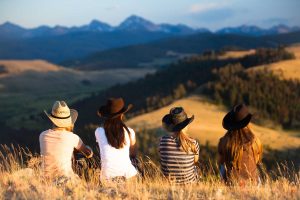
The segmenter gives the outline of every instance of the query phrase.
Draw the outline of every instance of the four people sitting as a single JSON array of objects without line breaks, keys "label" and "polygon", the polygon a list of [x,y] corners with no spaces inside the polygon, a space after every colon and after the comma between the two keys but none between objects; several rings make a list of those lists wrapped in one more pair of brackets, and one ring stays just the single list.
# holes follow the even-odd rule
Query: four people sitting
[{"label": "four people sitting", "polygon": [[[138,171],[131,162],[131,158],[136,157],[136,142],[134,130],[126,126],[123,120],[125,113],[131,109],[132,105],[130,104],[126,106],[122,98],[112,98],[107,100],[106,104],[99,108],[98,114],[104,121],[103,125],[97,128],[95,132],[95,137],[99,146],[101,162],[101,180],[111,180],[120,179],[125,180],[132,179],[138,175]],[[253,133],[248,124],[252,117],[244,103],[234,107],[223,119],[223,127],[228,131],[220,140],[218,146],[220,172],[222,177],[226,183],[232,183],[235,181],[244,182],[249,181],[255,183],[259,182],[259,176],[257,172],[257,165],[261,159],[262,155],[262,146],[260,141]],[[190,123],[194,120],[194,116],[188,117],[186,113],[182,107],[174,107],[162,119],[162,126],[169,133],[160,139],[159,147],[160,161],[162,173],[171,183],[182,184],[188,184],[197,182],[197,177],[196,168],[199,158],[199,143],[188,135],[188,128]],[[93,157],[93,152],[90,147],[86,146],[78,136],[72,132],[76,120],[78,115],[76,110],[70,109],[64,101],[56,101],[53,106],[51,114],[46,114],[53,124],[52,128],[41,133],[39,138],[41,154],[43,161],[43,167],[46,177],[57,177],[61,176],[70,178],[76,176],[72,169],[72,163],[71,161],[74,148],[81,152],[88,158]]]}]

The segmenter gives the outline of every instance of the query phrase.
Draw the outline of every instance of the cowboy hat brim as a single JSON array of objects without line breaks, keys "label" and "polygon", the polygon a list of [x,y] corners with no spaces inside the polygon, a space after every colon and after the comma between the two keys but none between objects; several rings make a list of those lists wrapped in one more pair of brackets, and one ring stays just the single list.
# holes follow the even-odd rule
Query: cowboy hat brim
[{"label": "cowboy hat brim", "polygon": [[106,108],[108,108],[105,105],[100,107],[97,112],[98,116],[102,118],[115,118],[129,111],[133,106],[134,105],[130,104],[128,105],[123,107],[119,112],[115,113],[108,113]]},{"label": "cowboy hat brim", "polygon": [[165,128],[167,131],[172,132],[177,132],[183,129],[194,120],[194,115],[191,116],[193,117],[188,118],[182,122],[177,124],[173,124],[171,116],[171,114],[168,114],[164,116],[162,120],[162,124],[163,128]]},{"label": "cowboy hat brim", "polygon": [[74,125],[76,121],[78,116],[78,112],[74,109],[70,109],[70,117],[69,117],[65,119],[58,118],[54,117],[50,114],[49,114],[45,111],[44,111],[46,115],[50,120],[52,123],[58,127],[64,128],[65,127],[69,127]]},{"label": "cowboy hat brim", "polygon": [[223,128],[230,131],[237,130],[245,127],[249,124],[251,120],[253,115],[249,113],[248,115],[241,120],[237,122],[236,123],[233,119],[233,113],[232,111],[228,113],[227,113],[223,119],[222,124]]}]

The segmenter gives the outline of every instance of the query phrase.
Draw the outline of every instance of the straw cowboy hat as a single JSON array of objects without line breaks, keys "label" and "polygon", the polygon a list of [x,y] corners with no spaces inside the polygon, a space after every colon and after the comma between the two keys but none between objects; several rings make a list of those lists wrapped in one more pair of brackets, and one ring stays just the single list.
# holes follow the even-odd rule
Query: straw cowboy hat
[{"label": "straw cowboy hat", "polygon": [[126,106],[124,102],[123,98],[111,98],[107,100],[106,105],[104,105],[99,108],[97,113],[98,115],[99,116],[103,118],[115,118],[121,115],[122,114],[126,113],[128,111],[132,108],[132,104],[130,104]]},{"label": "straw cowboy hat", "polygon": [[69,109],[65,101],[56,101],[53,106],[52,109],[51,114],[48,114],[45,110],[44,112],[53,123],[54,124],[58,127],[68,127],[73,126],[78,116],[78,112],[77,111],[73,109]]},{"label": "straw cowboy hat", "polygon": [[239,104],[235,106],[234,106],[232,110],[226,114],[224,118],[223,119],[222,126],[223,124],[224,129],[229,130],[231,131],[240,129],[246,127],[250,122],[253,115],[250,113],[249,113],[248,109],[245,104]]},{"label": "straw cowboy hat", "polygon": [[184,128],[194,120],[194,115],[191,117],[189,119],[186,113],[182,107],[175,107],[171,109],[169,114],[165,115],[162,120],[162,125],[167,131],[172,132],[177,132],[183,129]]}]

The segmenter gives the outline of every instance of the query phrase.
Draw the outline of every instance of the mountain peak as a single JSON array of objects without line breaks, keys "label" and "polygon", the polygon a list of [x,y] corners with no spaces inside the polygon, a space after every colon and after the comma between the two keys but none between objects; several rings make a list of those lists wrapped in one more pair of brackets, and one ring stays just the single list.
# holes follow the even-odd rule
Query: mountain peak
[{"label": "mountain peak", "polygon": [[118,29],[127,30],[140,30],[157,31],[159,28],[160,27],[156,25],[150,21],[136,15],[132,15],[127,18],[119,25]]},{"label": "mountain peak", "polygon": [[22,29],[22,27],[19,27],[21,26],[15,24],[8,21],[6,22],[1,25],[0,26],[4,28],[10,28],[8,29],[13,28],[18,28]]},{"label": "mountain peak", "polygon": [[123,21],[130,21],[138,23],[143,22],[150,22],[150,21],[145,19],[145,18],[135,15],[132,15],[128,17]]},{"label": "mountain peak", "polygon": [[111,26],[108,24],[95,19],[93,20],[92,20],[88,26],[88,29],[94,31],[106,31],[111,30]]}]

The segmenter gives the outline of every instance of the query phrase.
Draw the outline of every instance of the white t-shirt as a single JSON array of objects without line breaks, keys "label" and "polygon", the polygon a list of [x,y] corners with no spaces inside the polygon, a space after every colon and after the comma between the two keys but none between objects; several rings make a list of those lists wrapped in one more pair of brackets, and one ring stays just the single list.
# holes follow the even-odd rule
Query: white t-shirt
[{"label": "white t-shirt", "polygon": [[[125,137],[125,141],[126,143],[123,148],[119,149],[117,149],[111,146],[108,142],[106,137],[104,128],[100,127],[96,129],[95,133],[96,141],[98,142],[100,151],[101,163],[101,178],[104,179],[108,179],[119,176],[123,176],[127,178],[133,177],[137,174],[137,170],[135,168],[132,164],[129,155],[130,143],[130,139],[128,135],[126,130],[124,128]],[[135,133],[133,129],[129,128],[128,128],[130,132],[131,136],[131,138],[135,138]]]},{"label": "white t-shirt", "polygon": [[79,136],[71,132],[63,130],[53,130],[49,129],[41,133],[39,137],[41,155],[43,160],[43,166],[44,172],[46,176],[55,176],[62,175],[70,177],[74,175],[72,168],[72,161],[71,161],[73,153],[74,148],[79,149],[83,143]]}]

